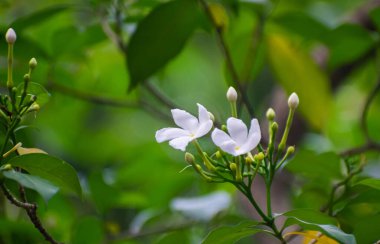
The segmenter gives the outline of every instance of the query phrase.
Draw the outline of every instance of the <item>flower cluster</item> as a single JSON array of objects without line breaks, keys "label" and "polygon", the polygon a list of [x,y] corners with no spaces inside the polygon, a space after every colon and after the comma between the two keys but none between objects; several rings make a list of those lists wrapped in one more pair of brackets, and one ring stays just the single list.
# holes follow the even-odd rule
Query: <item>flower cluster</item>
[{"label": "flower cluster", "polygon": [[[257,172],[264,174],[269,173],[269,171],[278,169],[284,162],[287,157],[294,152],[294,147],[288,147],[285,155],[282,160],[276,163],[277,157],[283,153],[294,112],[298,105],[299,101],[297,94],[291,94],[288,101],[290,111],[287,124],[281,141],[278,147],[276,158],[274,156],[274,137],[279,126],[274,122],[275,114],[274,110],[270,108],[267,112],[267,118],[269,122],[269,143],[266,151],[260,146],[261,136],[261,132],[258,120],[254,117],[250,122],[250,129],[242,120],[237,118],[236,102],[238,97],[236,90],[231,86],[227,92],[226,96],[231,105],[232,117],[228,118],[225,125],[220,128],[214,128],[214,116],[203,106],[197,103],[198,109],[198,118],[183,110],[179,109],[172,109],[171,112],[175,123],[178,127],[163,128],[157,131],[155,136],[158,143],[169,141],[169,145],[178,150],[185,151],[189,143],[193,143],[208,171],[204,171],[202,167],[196,163],[195,157],[191,153],[186,153],[185,160],[193,166],[195,170],[208,180],[216,181],[220,180],[225,181],[241,181],[246,176],[252,180]],[[216,152],[210,155],[203,151],[197,139],[208,134],[212,129],[211,138],[213,142],[218,148]],[[259,152],[254,156],[250,153],[257,147]],[[265,157],[269,162],[265,164]]]}]

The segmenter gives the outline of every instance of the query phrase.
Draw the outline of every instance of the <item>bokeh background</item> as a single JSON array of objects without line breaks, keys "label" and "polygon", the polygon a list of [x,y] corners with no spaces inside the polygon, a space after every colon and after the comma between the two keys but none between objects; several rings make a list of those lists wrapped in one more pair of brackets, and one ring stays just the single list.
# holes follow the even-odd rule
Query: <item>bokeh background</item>
[{"label": "bokeh background", "polygon": [[[17,132],[25,147],[38,147],[69,162],[78,172],[84,192],[82,199],[60,192],[46,204],[33,192],[28,192],[28,196],[40,204],[39,213],[43,222],[55,238],[66,243],[199,243],[212,228],[225,224],[235,224],[254,215],[243,199],[231,186],[206,183],[190,169],[183,170],[186,166],[183,153],[165,144],[158,144],[154,137],[156,130],[174,125],[170,116],[170,109],[176,107],[196,113],[196,103],[202,103],[222,124],[229,115],[229,105],[225,98],[225,92],[230,85],[236,85],[215,29],[197,1],[176,0],[176,5],[156,18],[153,24],[146,24],[139,38],[133,35],[149,14],[171,1],[149,0],[83,0],[75,1],[21,0],[12,1],[1,0],[0,5],[0,32],[2,37],[10,26],[17,32],[14,69],[16,82],[22,82],[30,57],[35,57],[39,63],[32,79],[45,87],[50,94],[50,99],[38,101],[42,109],[23,122],[30,126]],[[223,0],[209,2],[241,83],[257,118],[261,121],[263,133],[267,130],[265,118],[266,108],[274,107],[282,131],[287,113],[287,96],[294,91],[298,93],[301,101],[294,127],[290,134],[290,143],[296,145],[296,156],[283,171],[274,190],[276,202],[274,211],[284,211],[294,207],[319,209],[326,203],[332,184],[343,177],[338,154],[346,150],[366,143],[366,135],[361,124],[363,107],[379,79],[378,53],[380,22],[380,1],[358,0],[323,1],[319,0]],[[341,227],[347,232],[353,232],[359,243],[371,243],[379,239],[380,195],[377,190],[366,188],[354,202],[348,200],[337,207]],[[43,243],[42,239],[22,211],[12,206],[1,196],[0,243]],[[365,120],[370,138],[374,141],[380,141],[380,95],[372,102]],[[362,175],[380,178],[379,152],[366,153],[367,164]],[[0,85],[5,89],[6,71],[6,40],[0,44]],[[250,116],[242,105],[241,116],[247,122]],[[208,138],[200,141],[205,148],[212,148]],[[206,207],[196,208],[191,200],[199,204],[206,200]],[[252,243],[252,238],[246,238],[240,243]],[[184,20],[189,19],[189,24],[183,27]],[[151,38],[141,38],[148,32]],[[259,185],[255,193],[260,197]]]}]

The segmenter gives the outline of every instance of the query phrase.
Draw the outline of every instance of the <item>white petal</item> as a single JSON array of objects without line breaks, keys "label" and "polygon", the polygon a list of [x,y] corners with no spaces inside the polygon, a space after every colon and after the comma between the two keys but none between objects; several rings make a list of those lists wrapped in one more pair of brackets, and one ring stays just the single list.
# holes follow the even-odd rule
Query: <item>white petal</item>
[{"label": "white petal", "polygon": [[198,114],[199,122],[200,124],[208,122],[210,119],[211,121],[209,113],[205,107],[198,103],[197,103],[199,115]]},{"label": "white petal", "polygon": [[221,130],[216,128],[212,133],[212,135],[211,136],[214,143],[216,145],[224,151],[233,155],[235,154],[235,150],[236,144],[230,137],[228,134]]},{"label": "white petal", "polygon": [[242,120],[234,118],[235,117],[230,117],[227,121],[227,128],[229,133],[231,137],[236,143],[236,144],[240,146],[244,144],[246,142],[248,134],[248,131],[246,126]]},{"label": "white petal", "polygon": [[249,152],[255,148],[259,143],[261,139],[261,133],[259,124],[257,120],[258,119],[252,119],[251,122],[251,126],[249,132],[248,138],[246,142],[241,146],[239,150],[240,152],[238,153],[244,154]]},{"label": "white petal", "polygon": [[192,133],[194,133],[196,130],[198,126],[198,119],[189,113],[183,110],[177,109],[173,109],[171,110],[174,121],[178,126]]},{"label": "white petal", "polygon": [[174,139],[170,141],[169,140],[169,145],[176,149],[178,149],[182,151],[185,151],[188,144],[193,138],[192,138],[188,136],[182,136],[184,137],[179,137]]},{"label": "white petal", "polygon": [[211,129],[213,125],[213,123],[210,119],[209,121],[202,123],[200,123],[198,128],[194,135],[195,138],[198,138],[203,136],[207,134]]},{"label": "white petal", "polygon": [[190,135],[189,132],[186,131],[182,129],[176,128],[164,128],[159,130],[158,130],[155,135],[156,141],[160,143],[168,140],[172,140],[172,139],[185,136],[189,136]]}]

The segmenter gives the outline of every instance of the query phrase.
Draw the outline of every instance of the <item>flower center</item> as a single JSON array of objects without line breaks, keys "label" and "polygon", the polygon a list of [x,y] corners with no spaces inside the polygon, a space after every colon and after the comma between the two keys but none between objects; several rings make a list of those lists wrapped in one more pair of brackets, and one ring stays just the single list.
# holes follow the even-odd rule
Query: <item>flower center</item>
[{"label": "flower center", "polygon": [[236,150],[234,151],[237,151],[241,148],[238,146],[237,145],[234,149]]}]

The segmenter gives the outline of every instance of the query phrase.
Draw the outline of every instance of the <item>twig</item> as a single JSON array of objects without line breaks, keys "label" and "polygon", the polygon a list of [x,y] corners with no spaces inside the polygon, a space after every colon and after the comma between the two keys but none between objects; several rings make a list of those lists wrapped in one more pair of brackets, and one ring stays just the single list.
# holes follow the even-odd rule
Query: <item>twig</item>
[{"label": "twig", "polygon": [[177,105],[166,96],[156,87],[151,83],[147,81],[146,81],[142,84],[144,84],[144,88],[148,91],[158,100],[164,105],[169,108],[179,108],[179,106]]},{"label": "twig", "polygon": [[242,84],[237,71],[233,63],[232,57],[230,53],[230,51],[224,38],[222,28],[219,27],[215,21],[212,15],[212,13],[208,5],[205,1],[206,0],[199,0],[206,14],[210,20],[216,31],[216,35],[220,45],[222,52],[225,57],[228,69],[231,74],[231,76],[236,87],[239,91],[241,95],[241,98],[246,107],[248,112],[251,117],[254,117],[254,111],[246,92],[246,88]]},{"label": "twig", "polygon": [[[0,186],[5,196],[10,202],[16,206],[24,209],[35,227],[44,237],[46,241],[50,242],[52,244],[59,244],[59,242],[55,241],[53,238],[46,230],[42,225],[40,220],[38,216],[37,215],[37,205],[35,204],[30,203],[26,202],[23,202],[15,198],[6,187],[3,182],[2,184],[1,182]],[[25,195],[22,196],[25,198]]]},{"label": "twig", "polygon": [[339,155],[342,157],[347,157],[352,156],[363,153],[369,151],[379,151],[380,153],[380,144],[373,142],[367,142],[367,143],[361,146],[356,147],[348,149],[344,151],[342,151]]},{"label": "twig", "polygon": [[380,90],[380,79],[374,88],[368,96],[362,111],[361,119],[360,124],[361,122],[361,127],[365,136],[367,140],[368,141],[372,141],[369,134],[368,127],[366,121],[368,113],[370,106],[377,94]]}]

